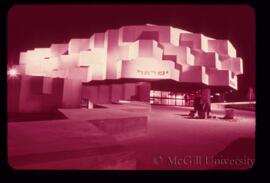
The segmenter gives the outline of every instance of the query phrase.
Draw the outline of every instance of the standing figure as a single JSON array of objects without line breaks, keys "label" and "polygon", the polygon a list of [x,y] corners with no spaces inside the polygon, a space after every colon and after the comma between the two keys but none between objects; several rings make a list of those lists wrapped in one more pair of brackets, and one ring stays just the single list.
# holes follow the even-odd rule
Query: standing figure
[{"label": "standing figure", "polygon": [[200,96],[196,96],[194,100],[194,113],[195,117],[197,112],[199,117],[199,113],[201,105],[201,97]]}]

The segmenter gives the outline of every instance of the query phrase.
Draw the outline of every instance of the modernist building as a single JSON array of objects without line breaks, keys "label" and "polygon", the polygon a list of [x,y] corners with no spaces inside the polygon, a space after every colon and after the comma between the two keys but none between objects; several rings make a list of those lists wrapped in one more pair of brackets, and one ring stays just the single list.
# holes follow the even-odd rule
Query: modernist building
[{"label": "modernist building", "polygon": [[200,33],[193,33],[170,26],[163,26],[148,24],[140,25],[124,26],[118,29],[110,29],[105,32],[93,34],[90,38],[80,39],[72,39],[66,44],[52,44],[47,48],[37,48],[20,53],[19,63],[16,67],[19,73],[18,78],[8,79],[8,111],[13,112],[25,112],[42,111],[57,108],[75,108],[84,106],[90,108],[95,104],[116,103],[120,100],[134,100],[167,105],[192,105],[192,93],[200,91],[206,98],[210,99],[210,90],[215,91],[237,90],[237,76],[243,73],[243,66],[242,59],[237,56],[235,49],[229,40],[218,40],[205,36]]}]

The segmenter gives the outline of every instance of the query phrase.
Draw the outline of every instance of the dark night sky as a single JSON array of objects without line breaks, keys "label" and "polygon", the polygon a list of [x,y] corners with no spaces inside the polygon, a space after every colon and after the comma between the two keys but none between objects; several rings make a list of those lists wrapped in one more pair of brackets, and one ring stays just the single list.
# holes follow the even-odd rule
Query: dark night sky
[{"label": "dark night sky", "polygon": [[9,64],[18,63],[19,56],[19,52],[38,47],[48,47],[52,43],[63,43],[68,42],[70,38],[84,38],[89,37],[95,32],[103,32],[111,28],[118,28],[123,25],[142,24],[148,23],[162,25],[169,25],[193,32],[203,33],[204,35],[218,39],[226,39],[230,40],[237,50],[237,55],[243,58],[244,66],[244,75],[239,77],[239,95],[244,96],[249,86],[255,86],[255,40],[255,12],[249,6],[241,5],[18,5],[11,8],[8,15],[8,54]]}]

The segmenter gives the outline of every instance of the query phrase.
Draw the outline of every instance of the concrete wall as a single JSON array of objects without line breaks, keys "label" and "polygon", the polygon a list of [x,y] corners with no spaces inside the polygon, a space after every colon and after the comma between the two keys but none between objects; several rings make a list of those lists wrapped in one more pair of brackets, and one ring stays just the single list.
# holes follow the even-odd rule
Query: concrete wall
[{"label": "concrete wall", "polygon": [[64,82],[63,90],[62,101],[62,107],[67,108],[76,108],[80,107],[81,98],[82,86],[81,82],[78,80],[65,79]]},{"label": "concrete wall", "polygon": [[21,85],[21,77],[15,79],[11,79],[6,83],[8,84],[7,91],[7,96],[8,96],[7,100],[8,112],[17,112],[18,110],[19,104],[19,100]]},{"label": "concrete wall", "polygon": [[[145,25],[134,25],[124,26],[118,29],[110,29],[105,32],[99,33],[94,33],[90,38],[82,39],[71,39],[68,44],[53,44],[48,48],[38,48],[21,53],[19,63],[25,67],[25,73],[28,75],[57,77],[73,79],[79,79],[83,82],[88,82],[94,80],[119,79],[124,78],[157,79],[170,79],[181,82],[180,73],[183,73],[183,78],[193,77],[192,73],[196,75],[195,82],[201,82],[210,86],[213,81],[208,81],[208,76],[206,76],[202,69],[192,68],[192,66],[202,66],[207,69],[216,69],[217,77],[222,80],[215,79],[215,86],[233,86],[237,90],[237,83],[233,81],[223,83],[224,70],[232,72],[237,75],[243,74],[243,63],[241,58],[236,56],[236,51],[232,44],[227,40],[216,40],[199,33],[193,33],[169,26],[163,26],[147,24]],[[154,74],[159,72],[163,73],[164,69],[167,75]],[[186,68],[191,66],[191,72],[186,72]],[[192,82],[192,79],[183,79],[187,82]],[[168,67],[163,64],[170,63]],[[201,74],[201,80],[197,75]],[[145,72],[147,74],[140,74]]]},{"label": "concrete wall", "polygon": [[146,82],[141,82],[139,83],[128,83],[116,84],[98,85],[94,85],[90,86],[84,85],[82,89],[82,98],[85,99],[89,99],[92,103],[97,104],[103,104],[116,103],[120,101],[118,100],[133,100],[140,101],[149,102],[150,92],[150,84]]},{"label": "concrete wall", "polygon": [[111,101],[111,86],[109,85],[100,85],[98,88],[98,103],[102,104],[106,103],[110,103]]},{"label": "concrete wall", "polygon": [[50,106],[53,106],[51,102],[53,101],[49,100],[49,96],[48,94],[44,94],[42,93],[43,87],[43,78],[41,77],[21,76],[21,83],[19,101],[18,112],[38,112],[47,111],[51,110]]},{"label": "concrete wall", "polygon": [[150,102],[150,93],[151,87],[150,83],[144,82],[143,82],[139,84],[138,87],[138,101],[149,102]]},{"label": "concrete wall", "polygon": [[124,98],[123,95],[122,85],[120,84],[112,84],[111,87],[111,101],[114,102],[118,102],[118,101],[123,99]]},{"label": "concrete wall", "polygon": [[125,83],[127,84],[123,84],[123,89],[124,95],[123,99],[126,100],[131,100],[131,97],[136,95],[136,84],[134,83]]},{"label": "concrete wall", "polygon": [[146,82],[132,83],[112,84],[108,84],[87,86],[83,86],[80,80],[65,79],[59,78],[52,78],[37,76],[28,76],[24,75],[8,82],[8,112],[46,112],[60,108],[79,108],[81,103],[82,99],[87,99],[93,104],[108,104],[122,100],[134,100],[138,101],[149,102],[150,92],[150,84]]},{"label": "concrete wall", "polygon": [[59,108],[63,107],[68,108],[73,108],[80,107],[81,95],[81,82],[76,80],[72,80],[57,78],[50,78],[46,77],[22,75],[18,77],[8,81],[8,112],[21,112],[25,113],[30,112],[47,112]]}]

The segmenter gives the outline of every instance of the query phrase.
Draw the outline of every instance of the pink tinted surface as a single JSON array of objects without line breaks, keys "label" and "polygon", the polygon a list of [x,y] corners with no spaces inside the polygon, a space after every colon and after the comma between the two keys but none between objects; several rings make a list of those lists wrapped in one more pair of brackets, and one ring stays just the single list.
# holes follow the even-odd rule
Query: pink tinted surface
[{"label": "pink tinted surface", "polygon": [[[116,133],[116,128],[109,133],[99,128],[89,121],[84,117],[87,113],[75,113],[70,110],[65,110],[70,119],[60,120],[35,121],[23,122],[10,122],[8,125],[8,149],[9,163],[12,168],[19,169],[127,169],[237,169],[246,169],[252,166],[254,158],[255,112],[241,111],[235,110],[236,118],[232,120],[216,119],[189,119],[185,116],[190,110],[186,108],[172,107],[152,106],[152,110],[149,114],[149,120],[146,127],[142,128],[132,127],[140,130],[126,132]],[[134,112],[132,113],[123,112],[115,117],[120,118],[130,117],[134,118],[145,115],[145,113]],[[103,118],[109,116],[113,118],[114,114],[113,111],[102,112],[103,109],[97,109],[102,111],[97,112],[95,118]],[[214,156],[219,160],[224,159],[233,161],[232,165],[224,164],[215,164],[209,160]],[[215,110],[214,115],[222,117],[224,112]],[[208,158],[207,164],[204,158]],[[200,162],[197,157],[201,158]],[[242,159],[242,163],[238,162]]]},{"label": "pink tinted surface", "polygon": [[[110,29],[103,33],[96,33],[92,35],[90,39],[75,39],[73,38],[69,40],[67,51],[64,56],[62,50],[56,49],[54,44],[47,48],[37,48],[20,53],[19,68],[26,68],[21,71],[22,74],[30,75],[49,76],[53,77],[60,76],[71,79],[78,79],[85,83],[94,80],[129,78],[166,79],[171,79],[182,82],[193,82],[188,79],[185,79],[185,75],[194,77],[197,75],[196,81],[211,86],[229,86],[237,90],[237,81],[238,75],[243,75],[243,62],[241,57],[237,57],[235,47],[227,40],[216,40],[197,33],[179,33],[183,30],[168,25],[164,26],[147,24],[141,25],[123,26],[118,29]],[[105,35],[101,41],[106,43],[101,48],[96,48],[96,42],[98,43],[100,39],[93,39],[101,36],[98,35]],[[125,37],[126,34],[131,35],[138,34],[136,39],[134,38],[126,42]],[[236,75],[235,79],[229,80],[229,72],[233,72]],[[179,52],[183,49],[189,52],[183,54]],[[228,50],[235,54],[230,56]],[[82,65],[85,68],[77,68]],[[179,40],[179,44],[174,42]]]},{"label": "pink tinted surface", "polygon": [[[162,25],[170,25],[193,32],[202,33],[208,36],[218,39],[223,39],[230,40],[236,48],[238,56],[243,58],[244,64],[244,75],[240,76],[239,88],[242,88],[237,95],[238,98],[246,96],[246,92],[250,86],[255,86],[255,18],[255,12],[251,7],[244,5],[225,6],[209,5],[202,6],[186,5],[135,5],[131,6],[127,5],[111,5],[55,5],[51,6],[41,5],[35,6],[31,5],[27,6],[22,6],[16,5],[9,11],[8,20],[8,60],[11,65],[18,63],[19,52],[34,48],[38,45],[41,47],[46,47],[53,43],[66,43],[71,38],[86,38],[96,32],[103,32],[108,29],[113,28],[117,28],[123,25],[139,25],[147,23]],[[90,22],[96,26],[92,26],[87,22]],[[138,12],[148,12],[146,13],[136,13]]]},{"label": "pink tinted surface", "polygon": [[[172,107],[162,107],[154,106],[149,116],[147,126],[136,126],[136,133],[132,129],[123,129],[123,133],[115,133],[119,130],[112,128],[109,132],[99,127],[93,122],[87,121],[80,113],[79,118],[52,120],[17,122],[8,122],[8,159],[11,167],[17,169],[218,169],[222,168],[233,169],[249,168],[252,164],[244,162],[239,163],[240,159],[254,159],[255,112],[236,111],[236,120],[210,119],[187,119],[185,115],[191,110]],[[113,8],[109,5],[94,6],[16,6],[10,10],[8,20],[8,49],[9,65],[17,64],[19,51],[33,49],[37,45],[46,47],[55,42],[59,43],[67,42],[69,38],[81,37],[87,38],[95,32],[102,32],[111,28],[118,28],[123,25],[135,25],[149,23],[171,25],[194,32],[202,32],[212,37],[231,40],[236,47],[237,52],[244,61],[244,75],[240,77],[239,88],[239,96],[245,96],[247,88],[255,85],[255,13],[249,6],[193,6],[163,5],[159,6],[145,5],[132,6],[120,5]],[[233,165],[223,164],[218,166],[212,163],[198,162],[194,160],[214,157],[215,155],[218,159],[227,158],[234,160]],[[25,68],[39,73],[56,66],[52,64],[35,63],[29,68]],[[144,111],[140,112],[136,109],[132,109],[134,114],[126,116],[123,114],[123,119],[115,121],[118,122],[126,118],[136,122],[140,121],[145,115]],[[110,118],[118,115],[103,110],[99,116]],[[111,31],[110,50],[114,47],[117,41],[114,37],[116,33]],[[103,36],[95,38],[98,42],[97,46],[102,45]],[[116,70],[108,74],[114,77],[119,74]],[[65,67],[64,61],[70,58],[62,57],[61,64]],[[83,50],[88,46],[88,41],[83,42]],[[215,111],[215,115],[223,115],[222,111]],[[113,63],[107,67],[116,67],[117,63]],[[69,111],[67,116],[72,116],[75,112]],[[149,13],[137,14],[138,10]],[[80,49],[75,45],[74,52]],[[117,57],[113,51],[110,56]],[[94,26],[89,26],[88,22],[92,22]],[[170,162],[176,158],[176,164]],[[40,50],[40,55],[47,50]],[[75,75],[81,71],[75,70]],[[101,90],[106,93],[106,87]],[[86,17],[88,21],[84,21]]]}]

